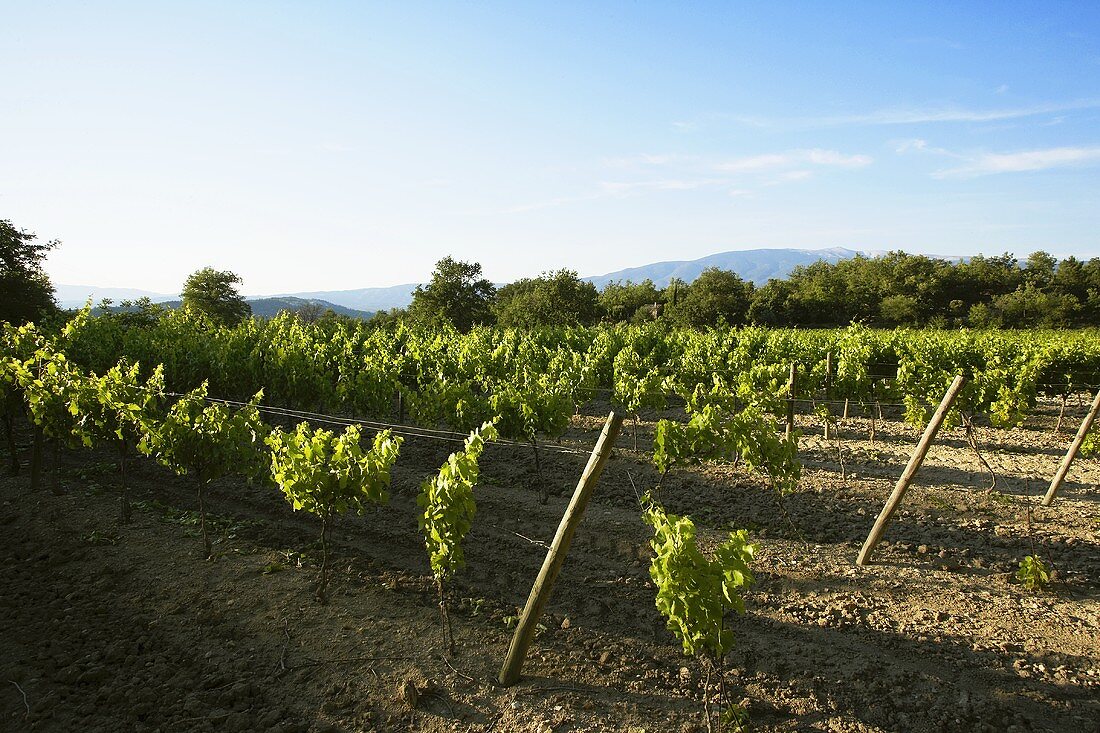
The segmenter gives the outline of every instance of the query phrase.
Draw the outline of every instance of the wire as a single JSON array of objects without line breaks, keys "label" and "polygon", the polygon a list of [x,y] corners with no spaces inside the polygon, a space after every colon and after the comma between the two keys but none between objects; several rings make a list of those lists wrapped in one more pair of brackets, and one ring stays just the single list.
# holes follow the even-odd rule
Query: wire
[{"label": "wire", "polygon": [[[431,439],[454,443],[464,443],[468,434],[393,423],[338,416],[266,405],[260,405],[239,401],[207,396],[205,399],[210,402],[241,407],[251,405],[260,412],[285,417],[298,418],[318,423],[339,426],[361,425],[374,430],[388,429],[393,433],[407,437]],[[540,444],[537,449],[553,453],[576,455],[589,455],[588,451],[580,450],[552,444]],[[529,449],[533,447],[531,443],[500,438],[493,441],[494,444]],[[168,392],[169,396],[184,396],[179,393]]]}]

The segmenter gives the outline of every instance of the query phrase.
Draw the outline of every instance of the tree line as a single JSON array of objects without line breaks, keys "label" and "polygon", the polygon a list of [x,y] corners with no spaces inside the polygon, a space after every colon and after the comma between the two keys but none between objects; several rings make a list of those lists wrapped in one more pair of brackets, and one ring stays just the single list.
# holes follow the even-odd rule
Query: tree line
[{"label": "tree line", "polygon": [[496,288],[482,276],[481,265],[444,258],[437,265],[430,281],[416,289],[411,307],[376,315],[376,320],[449,321],[463,331],[478,324],[508,327],[661,321],[677,326],[701,328],[723,325],[835,327],[858,321],[870,326],[1048,328],[1100,326],[1100,257],[1085,261],[1072,257],[1060,260],[1040,250],[1021,262],[1010,254],[974,257],[957,261],[897,252],[874,258],[861,256],[833,263],[823,261],[795,268],[786,279],[771,279],[759,289],[733,272],[708,267],[690,284],[676,278],[661,289],[648,279],[640,283],[613,281],[600,290],[566,268]]},{"label": "tree line", "polygon": [[[1059,260],[1040,250],[1021,262],[1012,255],[978,256],[957,261],[898,252],[872,258],[861,256],[833,263],[823,261],[795,268],[786,279],[772,279],[759,288],[730,271],[708,267],[691,284],[677,278],[660,288],[651,280],[610,282],[601,291],[569,269],[555,270],[498,287],[484,277],[481,263],[461,261],[449,256],[438,261],[429,281],[415,289],[410,307],[375,313],[374,323],[401,321],[428,324],[446,321],[464,331],[476,325],[497,325],[508,328],[659,321],[675,326],[700,328],[742,325],[832,327],[858,322],[871,326],[1049,328],[1100,326],[1100,258]],[[35,235],[0,219],[0,319],[15,323],[47,319],[59,312],[41,262],[60,242],[37,243]],[[189,276],[182,291],[182,306],[203,312],[215,321],[231,324],[249,316],[252,310],[236,288],[242,281],[236,274],[205,267]],[[346,318],[309,304],[298,315],[305,320]],[[122,304],[149,317],[160,309],[148,302]]]}]

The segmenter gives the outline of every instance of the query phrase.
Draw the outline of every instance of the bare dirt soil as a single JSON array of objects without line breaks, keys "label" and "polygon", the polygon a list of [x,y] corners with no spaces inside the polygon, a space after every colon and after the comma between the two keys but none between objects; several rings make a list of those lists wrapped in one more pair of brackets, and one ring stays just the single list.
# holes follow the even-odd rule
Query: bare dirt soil
[{"label": "bare dirt soil", "polygon": [[[456,446],[434,440],[408,439],[401,450],[390,506],[336,522],[334,576],[327,606],[312,599],[319,558],[319,522],[290,508],[275,489],[231,480],[214,485],[207,502],[216,538],[214,560],[203,559],[194,485],[144,459],[132,464],[129,479],[137,504],[132,524],[118,522],[118,479],[109,453],[62,453],[61,495],[30,490],[27,474],[0,479],[0,728],[7,731],[425,731],[703,731],[703,667],[683,655],[655,609],[648,573],[648,529],[640,521],[636,495],[659,479],[625,428],[574,542],[519,685],[504,690],[494,684],[518,613],[605,417],[607,405],[594,404],[579,414],[561,444],[577,453],[542,452],[540,459],[553,498],[540,506],[531,451],[497,444],[486,452],[475,526],[466,541],[468,567],[455,582],[451,604],[457,650],[449,662],[443,659],[435,592],[415,520],[417,487]],[[745,615],[730,620],[738,641],[726,664],[726,687],[733,702],[743,701],[755,731],[1099,731],[1100,715],[1100,460],[1079,460],[1052,508],[1037,505],[1074,429],[1054,435],[1050,410],[1015,431],[980,430],[979,439],[999,479],[995,491],[960,430],[944,430],[869,567],[855,567],[854,557],[919,436],[896,420],[877,424],[874,443],[865,417],[842,424],[843,469],[835,440],[825,441],[819,426],[802,417],[804,476],[799,490],[779,503],[760,477],[724,464],[676,470],[664,480],[660,495],[669,510],[694,516],[707,542],[720,541],[726,528],[748,527],[760,550]],[[1054,565],[1054,579],[1045,591],[1027,592],[1014,579],[1020,559],[1035,552]],[[649,415],[639,429],[644,450],[658,415]]]}]

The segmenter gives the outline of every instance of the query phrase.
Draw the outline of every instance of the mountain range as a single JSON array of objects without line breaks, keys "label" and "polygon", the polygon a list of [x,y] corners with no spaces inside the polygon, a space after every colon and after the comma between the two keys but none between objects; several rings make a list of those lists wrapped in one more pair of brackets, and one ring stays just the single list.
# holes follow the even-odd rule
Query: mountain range
[{"label": "mountain range", "polygon": [[[795,267],[809,265],[822,260],[832,263],[858,256],[879,256],[882,252],[862,252],[839,247],[824,249],[759,249],[722,252],[694,260],[658,262],[605,274],[581,278],[602,289],[608,282],[621,281],[641,282],[649,278],[659,287],[665,287],[674,277],[690,283],[706,268],[713,267],[734,272],[759,286],[774,278],[785,278]],[[374,287],[346,290],[297,292],[267,296],[246,296],[256,315],[273,315],[281,310],[295,310],[308,302],[346,315],[365,317],[376,311],[407,307],[411,302],[416,283],[384,287]],[[129,288],[117,288],[82,285],[55,285],[56,297],[62,307],[79,308],[91,297],[96,303],[106,297],[116,301],[148,297],[153,301],[170,305],[179,299],[179,294],[163,294]]]}]

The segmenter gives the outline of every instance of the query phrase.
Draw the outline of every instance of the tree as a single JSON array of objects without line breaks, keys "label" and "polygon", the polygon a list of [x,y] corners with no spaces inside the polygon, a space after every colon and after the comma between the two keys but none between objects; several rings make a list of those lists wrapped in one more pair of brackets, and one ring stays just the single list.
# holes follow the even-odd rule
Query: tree
[{"label": "tree", "polygon": [[233,325],[251,315],[251,308],[240,294],[236,286],[242,282],[240,276],[228,271],[217,271],[210,267],[206,267],[190,275],[185,282],[182,294],[182,302],[183,308],[203,313],[217,323],[225,325]]},{"label": "tree", "polygon": [[409,314],[414,320],[426,323],[448,321],[461,331],[467,331],[475,325],[491,323],[493,316],[490,308],[495,294],[495,286],[482,276],[481,264],[458,261],[448,256],[438,261],[429,284],[417,286],[413,294],[413,301],[409,308]]},{"label": "tree", "polygon": [[890,295],[882,299],[880,306],[880,316],[883,323],[893,326],[914,324],[921,315],[917,300],[912,296],[900,295]]},{"label": "tree", "polygon": [[498,291],[494,311],[501,326],[522,328],[543,325],[586,325],[596,322],[599,313],[598,296],[594,284],[580,280],[576,271],[562,269],[557,271],[547,272],[534,279],[523,279],[505,286]]},{"label": "tree", "polygon": [[1053,284],[1058,266],[1058,260],[1045,251],[1036,251],[1029,256],[1023,269],[1023,278],[1026,283],[1040,289],[1045,289]]},{"label": "tree", "polygon": [[792,320],[792,299],[795,288],[791,281],[772,278],[768,283],[754,293],[748,313],[751,322],[758,325],[771,326],[789,325]]},{"label": "tree", "polygon": [[319,302],[313,301],[307,301],[298,307],[294,312],[298,319],[305,323],[317,323],[325,314],[325,309]]},{"label": "tree", "polygon": [[15,228],[9,220],[0,220],[0,321],[7,321],[16,325],[39,320],[44,316],[53,313],[58,309],[53,297],[53,287],[47,275],[42,269],[42,264],[48,252],[61,243],[57,240],[37,244],[36,234]]},{"label": "tree", "polygon": [[[605,285],[599,296],[599,304],[607,319],[614,322],[627,322],[634,318],[641,308],[645,308],[651,311],[654,305],[662,301],[663,297],[651,279],[647,279],[640,283],[613,281]],[[686,292],[683,282],[679,280],[679,292]]]},{"label": "tree", "polygon": [[989,304],[978,304],[971,309],[970,320],[972,326],[979,327],[995,326],[1005,328],[1066,328],[1077,322],[1081,303],[1071,295],[1044,292],[1030,282],[1009,293],[997,296]]},{"label": "tree", "polygon": [[706,268],[689,287],[682,300],[674,306],[668,307],[668,313],[674,321],[681,324],[700,328],[716,325],[721,318],[731,325],[741,324],[745,321],[749,306],[752,285],[743,281],[736,273],[715,268]]}]

